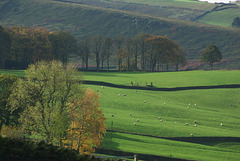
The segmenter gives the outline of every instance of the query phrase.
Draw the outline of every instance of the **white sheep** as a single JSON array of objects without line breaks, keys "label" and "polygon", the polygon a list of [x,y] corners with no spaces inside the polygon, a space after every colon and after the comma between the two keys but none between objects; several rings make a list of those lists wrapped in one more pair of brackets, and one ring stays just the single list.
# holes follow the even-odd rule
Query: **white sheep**
[{"label": "white sheep", "polygon": [[194,127],[197,127],[197,124],[195,124]]},{"label": "white sheep", "polygon": [[191,132],[190,136],[194,136]]},{"label": "white sheep", "polygon": [[229,106],[232,106],[232,104],[229,104]]},{"label": "white sheep", "polygon": [[101,86],[102,90],[104,87],[105,86]]},{"label": "white sheep", "polygon": [[220,123],[221,126],[223,126],[223,123]]},{"label": "white sheep", "polygon": [[158,117],[159,120],[161,120],[161,117]]},{"label": "white sheep", "polygon": [[146,100],[144,100],[144,103],[146,103]]},{"label": "white sheep", "polygon": [[197,106],[197,104],[194,105]]},{"label": "white sheep", "polygon": [[240,101],[237,102],[240,103]]},{"label": "white sheep", "polygon": [[130,113],[130,116],[132,116],[132,113]]},{"label": "white sheep", "polygon": [[138,122],[139,122],[139,119],[135,120]]},{"label": "white sheep", "polygon": [[121,94],[118,94],[118,96],[121,96]]},{"label": "white sheep", "polygon": [[164,104],[165,105],[166,105],[165,101]]},{"label": "white sheep", "polygon": [[134,123],[134,126],[136,126],[136,123]]},{"label": "white sheep", "polygon": [[160,121],[161,122],[163,122],[162,118]]},{"label": "white sheep", "polygon": [[96,91],[99,92],[98,88]]},{"label": "white sheep", "polygon": [[189,109],[189,106],[187,106],[187,109]]},{"label": "white sheep", "polygon": [[188,126],[190,124],[187,123],[184,125]]}]

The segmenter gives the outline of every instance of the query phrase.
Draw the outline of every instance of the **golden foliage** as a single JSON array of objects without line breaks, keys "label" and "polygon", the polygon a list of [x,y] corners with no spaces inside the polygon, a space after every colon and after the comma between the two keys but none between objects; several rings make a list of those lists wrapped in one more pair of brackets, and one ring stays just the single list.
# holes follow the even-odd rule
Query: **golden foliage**
[{"label": "golden foliage", "polygon": [[106,118],[103,115],[102,110],[98,108],[99,106],[99,95],[89,89],[87,89],[84,94],[83,98],[75,98],[71,100],[68,106],[69,111],[70,115],[70,125],[67,131],[67,135],[65,140],[63,140],[64,145],[69,148],[77,150],[81,154],[89,154],[94,152],[95,150],[93,146],[98,147],[100,147],[103,139],[103,135],[104,135],[106,131],[106,127],[105,122]]}]

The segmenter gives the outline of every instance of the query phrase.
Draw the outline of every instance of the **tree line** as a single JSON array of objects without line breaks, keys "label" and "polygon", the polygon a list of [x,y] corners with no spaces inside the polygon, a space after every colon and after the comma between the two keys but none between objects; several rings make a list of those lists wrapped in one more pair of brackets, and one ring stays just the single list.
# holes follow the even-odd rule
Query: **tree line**
[{"label": "tree line", "polygon": [[63,63],[67,63],[69,59],[69,55],[77,55],[81,61],[81,67],[88,71],[90,65],[95,66],[97,71],[106,68],[109,70],[113,67],[118,70],[137,71],[137,70],[148,71],[168,71],[170,68],[178,71],[179,65],[186,65],[186,59],[184,51],[177,43],[164,36],[151,35],[144,33],[137,34],[133,37],[119,36],[113,38],[104,36],[84,37],[79,40],[75,39],[69,32],[63,31],[57,31],[51,32],[44,28],[39,28],[19,27],[17,26],[4,28],[0,26],[0,57],[1,59],[0,68],[21,68],[25,69],[29,64],[35,63],[41,60],[58,60]]}]

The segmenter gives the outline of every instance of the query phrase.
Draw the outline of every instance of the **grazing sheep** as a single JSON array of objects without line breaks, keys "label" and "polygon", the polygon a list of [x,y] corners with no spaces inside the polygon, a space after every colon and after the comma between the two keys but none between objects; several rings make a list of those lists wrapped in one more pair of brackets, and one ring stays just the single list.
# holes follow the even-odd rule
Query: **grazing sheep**
[{"label": "grazing sheep", "polygon": [[98,88],[96,91],[99,92]]},{"label": "grazing sheep", "polygon": [[197,127],[197,124],[195,124],[194,127]]},{"label": "grazing sheep", "polygon": [[237,102],[240,103],[240,101]]},{"label": "grazing sheep", "polygon": [[114,117],[113,113],[112,115],[111,113],[111,117]]},{"label": "grazing sheep", "polygon": [[197,104],[194,105],[197,106]]},{"label": "grazing sheep", "polygon": [[177,124],[179,122],[176,121],[175,123]]},{"label": "grazing sheep", "polygon": [[194,136],[191,132],[190,136]]},{"label": "grazing sheep", "polygon": [[101,114],[104,116],[104,113]]},{"label": "grazing sheep", "polygon": [[104,87],[105,86],[101,86],[102,90]]},{"label": "grazing sheep", "polygon": [[160,121],[161,122],[163,122],[162,118]]},{"label": "grazing sheep", "polygon": [[134,126],[136,126],[136,123],[134,123]]},{"label": "grazing sheep", "polygon": [[135,92],[138,92],[136,89]]},{"label": "grazing sheep", "polygon": [[161,117],[158,117],[159,120],[161,120]]},{"label": "grazing sheep", "polygon": [[135,120],[138,122],[139,122],[139,119]]},{"label": "grazing sheep", "polygon": [[130,113],[130,116],[132,116],[132,113]]},{"label": "grazing sheep", "polygon": [[189,106],[187,106],[187,109],[189,109]]},{"label": "grazing sheep", "polygon": [[232,106],[232,104],[229,104],[229,106]]},{"label": "grazing sheep", "polygon": [[118,96],[121,96],[121,94],[118,94]]},{"label": "grazing sheep", "polygon": [[165,105],[166,105],[165,101],[164,104]]},{"label": "grazing sheep", "polygon": [[184,125],[188,126],[190,124],[187,123]]},{"label": "grazing sheep", "polygon": [[146,103],[146,100],[144,100],[144,103]]},{"label": "grazing sheep", "polygon": [[123,96],[126,96],[126,94],[123,94]]},{"label": "grazing sheep", "polygon": [[195,119],[194,123],[196,124],[197,122]]},{"label": "grazing sheep", "polygon": [[223,126],[223,123],[220,123],[221,126]]},{"label": "grazing sheep", "polygon": [[192,104],[189,103],[188,105],[190,106]]}]

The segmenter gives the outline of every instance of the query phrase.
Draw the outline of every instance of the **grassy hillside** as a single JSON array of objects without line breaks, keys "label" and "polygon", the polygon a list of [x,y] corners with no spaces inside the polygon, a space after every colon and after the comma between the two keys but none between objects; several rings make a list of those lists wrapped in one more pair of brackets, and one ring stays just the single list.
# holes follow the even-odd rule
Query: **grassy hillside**
[{"label": "grassy hillside", "polygon": [[[146,1],[142,0],[110,0],[112,1],[106,0],[99,1],[97,0],[68,0],[68,1],[85,4],[92,6],[97,6],[107,8],[112,8],[122,10],[144,14],[146,14],[158,17],[174,18],[178,19],[194,21],[198,21],[202,23],[223,26],[230,26],[233,21],[235,17],[240,16],[240,7],[236,5],[227,5],[208,3],[190,0],[150,0]],[[202,17],[198,17],[200,16],[206,13],[206,12],[210,12]],[[57,0],[60,1],[65,1],[63,0]]]},{"label": "grassy hillside", "polygon": [[[100,105],[107,119],[107,126],[109,130],[113,120],[113,130],[119,132],[113,132],[112,137],[111,149],[134,152],[135,153],[144,153],[164,156],[178,158],[203,161],[218,161],[220,157],[222,161],[230,160],[235,161],[239,160],[240,141],[240,127],[239,123],[240,115],[240,88],[223,89],[193,90],[177,91],[173,92],[137,90],[104,87],[93,85],[84,85],[84,87],[88,87],[95,91],[98,90],[101,98]],[[189,72],[150,73],[138,72],[130,73],[116,72],[102,73],[84,72],[84,80],[88,80],[109,82],[117,84],[130,85],[130,81],[143,83],[143,84],[151,82],[158,87],[179,87],[196,85],[203,85],[208,86],[212,85],[235,84],[239,84],[239,78],[240,71],[193,71]],[[103,148],[109,148],[110,144],[110,132],[108,132],[104,139]],[[1,70],[0,72],[11,74],[23,75],[23,71],[7,71]],[[157,118],[161,116],[162,122]],[[110,117],[113,113],[114,117]],[[223,122],[223,126],[219,125]]]},{"label": "grassy hillside", "polygon": [[[112,138],[112,143],[111,148],[120,150],[159,155],[202,161],[211,160],[238,160],[239,156],[240,142],[230,139],[234,137],[240,138],[239,114],[240,105],[238,102],[240,99],[240,89],[221,89],[199,90],[193,90],[173,92],[149,91],[122,89],[89,85],[84,85],[94,90],[98,89],[101,97],[100,103],[107,118],[107,125],[110,130],[112,120],[113,122],[113,129],[120,132],[114,132]],[[119,84],[130,84],[130,80],[137,80],[145,82],[153,81],[157,84],[166,87],[197,85],[230,84],[239,82],[239,71],[216,71],[212,72],[196,71],[191,72],[165,73],[85,73],[85,79],[112,82]],[[109,148],[110,133],[107,133],[103,146]],[[176,137],[175,141],[141,135],[147,135],[170,138]],[[161,116],[162,122],[157,118]],[[177,77],[179,82],[175,81]],[[114,117],[110,117],[113,113]],[[219,125],[223,122],[223,126]],[[197,123],[197,127],[193,126]],[[190,134],[194,134],[193,138]]]},{"label": "grassy hillside", "polygon": [[[71,2],[76,3],[86,4],[92,6],[100,6],[98,7],[117,9],[127,11],[150,15],[158,17],[174,18],[178,19],[187,20],[192,20],[199,16],[200,15],[212,9],[216,6],[218,6],[216,4],[200,3],[198,1],[182,0],[178,1],[174,0],[157,0],[159,1],[151,0],[145,1],[139,0],[141,1],[131,0],[110,0],[112,1],[106,0],[100,0],[102,1],[96,0],[66,0]],[[63,0],[56,0],[59,1],[65,1]]]},{"label": "grassy hillside", "polygon": [[15,25],[34,26],[40,26],[45,27],[51,30],[67,30],[74,34],[78,38],[85,36],[103,35],[108,36],[124,35],[133,36],[138,33],[143,32],[160,35],[166,35],[184,47],[191,66],[200,66],[200,63],[194,64],[190,61],[196,61],[200,56],[200,54],[205,47],[210,44],[215,44],[219,47],[223,54],[224,63],[217,66],[228,68],[232,68],[239,69],[240,67],[239,41],[240,37],[240,29],[227,28],[207,25],[204,25],[200,23],[191,23],[187,21],[182,21],[173,19],[159,18],[117,10],[110,9],[106,9],[79,4],[59,2],[48,0],[10,0],[0,11],[0,19],[1,25],[11,26]]}]

